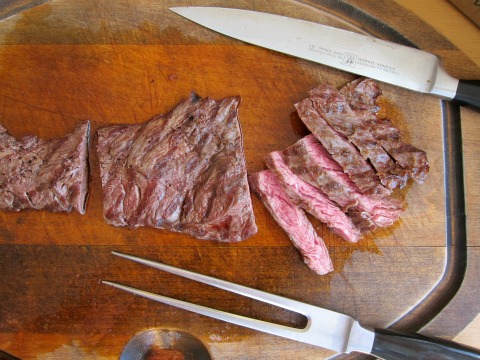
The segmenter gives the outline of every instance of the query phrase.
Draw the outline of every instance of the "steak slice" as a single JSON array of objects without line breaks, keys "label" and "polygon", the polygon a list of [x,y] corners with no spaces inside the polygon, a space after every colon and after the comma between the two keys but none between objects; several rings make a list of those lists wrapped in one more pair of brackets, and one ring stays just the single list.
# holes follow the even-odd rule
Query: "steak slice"
[{"label": "steak slice", "polygon": [[345,97],[335,88],[327,84],[321,84],[309,92],[309,95],[317,112],[338,132],[350,140],[358,149],[363,158],[371,163],[375,170],[383,185],[390,189],[401,188],[405,186],[408,179],[408,174],[403,168],[395,163],[383,147],[380,146],[370,131],[371,127],[366,125],[355,113],[350,107]]},{"label": "steak slice", "polygon": [[334,270],[333,266],[326,247],[323,240],[318,235],[312,225],[308,220],[303,210],[301,209],[292,202],[273,171],[265,170],[260,172],[251,174],[248,177],[251,188],[257,193],[264,204],[276,221],[283,229],[287,234],[295,246],[301,253],[305,262],[312,270],[318,274],[322,275]]},{"label": "steak slice", "polygon": [[185,233],[197,238],[231,242],[243,240],[257,232],[248,184],[241,129],[238,119],[239,97],[230,97],[218,101],[208,98],[202,99],[193,92],[189,98],[181,102],[166,115],[158,115],[144,124],[110,126],[99,130],[98,151],[104,200],[104,219],[111,225],[135,228],[145,226]]},{"label": "steak slice", "polygon": [[293,173],[287,166],[283,160],[280,152],[272,152],[266,158],[266,163],[269,168],[275,172],[285,191],[289,196],[293,203],[299,206],[327,225],[331,231],[337,234],[349,242],[356,242],[360,239],[361,234],[352,221],[340,208],[337,204],[332,201],[321,191],[312,185],[306,182]]},{"label": "steak slice", "polygon": [[382,91],[378,85],[373,79],[367,78],[358,78],[350,82],[340,89],[341,94],[345,96],[349,105],[356,114],[356,115],[365,120],[367,120],[372,117],[372,114],[376,114],[380,109],[376,102],[378,97],[382,95]]},{"label": "steak slice", "polygon": [[0,125],[0,209],[10,211],[20,211],[26,209],[46,210],[53,212],[70,212],[74,209],[81,214],[85,213],[88,190],[88,148],[90,124],[86,121],[78,125],[73,131],[62,138],[44,141],[34,136],[26,136],[19,141],[7,134],[6,129]]},{"label": "steak slice", "polygon": [[404,170],[408,177],[419,183],[423,183],[429,170],[428,160],[425,152],[411,145],[404,143],[401,139],[400,132],[392,123],[388,118],[380,119],[376,114],[380,107],[375,102],[382,93],[377,83],[371,79],[365,79],[359,78],[345,85],[340,91],[345,97],[355,115],[359,119],[369,128],[373,137]]},{"label": "steak slice", "polygon": [[294,105],[300,117],[307,127],[312,133],[322,144],[327,150],[334,160],[337,161],[352,180],[358,187],[362,193],[380,196],[390,195],[391,191],[383,186],[380,181],[371,165],[363,158],[355,147],[348,140],[344,135],[340,134],[329,125],[322,117],[315,108],[313,102],[310,98],[307,98]]},{"label": "steak slice", "polygon": [[362,230],[372,229],[376,227],[387,227],[397,221],[403,212],[403,203],[393,198],[363,195],[358,188],[342,170],[316,138],[312,135],[307,135],[280,153],[286,165],[299,177],[320,190],[341,207],[343,211],[351,216],[355,225]]}]

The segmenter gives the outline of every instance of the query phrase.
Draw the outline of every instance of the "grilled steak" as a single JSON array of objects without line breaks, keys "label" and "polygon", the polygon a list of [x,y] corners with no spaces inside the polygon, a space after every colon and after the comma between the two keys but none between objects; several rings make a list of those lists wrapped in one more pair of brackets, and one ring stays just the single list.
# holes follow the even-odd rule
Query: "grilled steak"
[{"label": "grilled steak", "polygon": [[391,191],[382,185],[371,165],[364,159],[352,143],[343,135],[339,133],[328,124],[322,117],[315,108],[313,102],[310,98],[307,98],[294,105],[300,117],[307,127],[312,133],[322,144],[333,158],[333,159],[339,163],[352,180],[359,188],[362,193],[380,196],[390,195]]},{"label": "grilled steak", "polygon": [[305,263],[315,272],[321,275],[325,274],[333,270],[333,266],[326,247],[323,241],[318,235],[312,225],[308,220],[302,210],[292,202],[274,173],[268,169],[260,172],[249,175],[249,182],[252,189],[259,195],[266,207],[280,226],[282,227],[302,255]]},{"label": "grilled steak", "polygon": [[74,209],[81,214],[85,214],[85,209],[88,190],[88,158],[89,122],[83,122],[75,128],[73,132],[62,138],[44,141],[34,136],[26,136],[19,141],[7,134],[6,129],[0,125],[0,209],[10,211],[19,211],[25,209],[45,210],[55,212],[70,212]]},{"label": "grilled steak", "polygon": [[230,242],[242,240],[256,233],[257,229],[254,217],[248,185],[242,137],[238,116],[239,96],[216,101],[208,98],[203,99],[193,93],[190,97],[180,103],[167,115],[158,115],[146,123],[137,125],[117,125],[98,130],[98,151],[104,200],[104,217],[107,223],[117,226],[127,226],[133,228],[145,226],[185,233],[198,238]]},{"label": "grilled steak", "polygon": [[369,128],[373,137],[381,147],[385,149],[388,153],[406,173],[411,178],[419,183],[423,183],[429,170],[428,160],[425,152],[411,145],[404,143],[401,139],[400,132],[391,122],[388,118],[384,119],[380,119],[376,114],[379,109],[376,103],[377,98],[381,95],[381,91],[377,83],[371,79],[360,79],[351,82],[342,88],[340,91],[345,97],[356,117],[362,121],[365,126]]},{"label": "grilled steak", "polygon": [[359,79],[348,84],[340,91],[325,83],[311,90],[308,97],[295,104],[298,114],[311,133],[284,150],[271,152],[265,159],[269,169],[249,176],[250,185],[258,194],[275,219],[301,251],[310,267],[324,269],[317,273],[325,273],[327,266],[323,257],[308,257],[310,244],[318,242],[312,233],[311,226],[301,209],[305,210],[323,222],[334,232],[351,242],[358,241],[362,232],[392,225],[404,211],[403,202],[390,196],[393,189],[404,187],[410,177],[422,183],[428,171],[428,163],[425,152],[402,142],[398,131],[388,119],[379,119],[376,114],[379,109],[376,101],[381,92],[376,83],[369,79]]},{"label": "grilled steak", "polygon": [[371,127],[366,125],[362,121],[350,107],[345,97],[335,88],[327,84],[321,84],[309,92],[309,95],[315,108],[320,115],[325,120],[338,132],[343,135],[355,145],[364,159],[370,162],[374,168],[383,185],[390,189],[399,188],[403,188],[408,180],[408,174],[402,167],[396,164],[385,150],[378,143],[370,131]]},{"label": "grilled steak", "polygon": [[377,83],[373,79],[365,78],[358,78],[350,82],[340,89],[341,94],[345,96],[352,110],[356,111],[358,116],[367,120],[372,117],[372,114],[376,114],[380,109],[376,102],[379,96],[383,94]]},{"label": "grilled steak", "polygon": [[283,159],[280,152],[272,152],[266,158],[266,162],[268,167],[275,172],[285,191],[293,202],[308,212],[327,225],[331,231],[337,234],[349,242],[357,242],[360,238],[361,234],[352,221],[340,208],[337,204],[330,200],[325,194],[315,187],[301,179],[288,168]]},{"label": "grilled steak", "polygon": [[303,180],[319,189],[351,216],[356,226],[364,230],[372,229],[376,226],[385,227],[393,224],[403,212],[403,204],[394,198],[370,196],[362,194],[358,188],[342,170],[316,138],[312,135],[308,135],[281,152],[281,156],[288,167]]}]

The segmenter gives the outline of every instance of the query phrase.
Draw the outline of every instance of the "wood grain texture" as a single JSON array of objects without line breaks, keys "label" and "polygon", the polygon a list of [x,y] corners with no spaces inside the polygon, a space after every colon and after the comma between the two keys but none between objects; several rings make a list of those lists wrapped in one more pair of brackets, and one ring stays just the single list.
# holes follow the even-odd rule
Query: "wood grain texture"
[{"label": "wood grain texture", "polygon": [[3,0],[0,4],[0,20],[14,15],[19,13],[32,7],[39,5],[48,1],[49,0]]},{"label": "wood grain texture", "polygon": [[[447,39],[453,43],[480,67],[480,27],[476,25],[468,19],[466,15],[457,10],[454,5],[455,1],[439,0],[426,0],[422,1],[410,0],[395,0],[397,3],[415,13],[421,19],[434,28]],[[459,0],[458,2],[467,2],[469,7],[473,7],[474,1],[468,1]],[[480,9],[480,5],[476,5],[478,15]]]},{"label": "wood grain texture", "polygon": [[[474,179],[478,178],[480,166],[478,159],[478,151],[479,147],[478,140],[480,114],[472,109],[462,108],[462,123],[466,196],[467,232],[467,239],[469,246],[469,252],[475,254],[468,259],[466,279],[460,291],[450,305],[428,326],[423,330],[431,333],[440,327],[444,336],[451,337],[461,331],[461,336],[456,339],[472,346],[480,347],[478,335],[480,328],[479,316],[471,323],[466,319],[461,319],[462,310],[468,308],[480,313],[476,301],[468,302],[479,297],[474,290],[480,287],[477,264],[478,260],[477,248],[479,245],[480,233],[478,220],[480,212],[478,190],[478,182]],[[400,4],[414,13],[437,30],[453,43],[478,65],[480,64],[480,28],[472,23],[465,15],[456,10],[449,1],[426,0],[422,1],[408,0],[395,0]],[[478,79],[478,74],[469,72],[459,76],[473,76],[474,79]],[[467,329],[461,330],[467,325]]]},{"label": "wood grain texture", "polygon": [[[164,113],[192,91],[215,98],[241,94],[240,119],[244,135],[248,171],[258,171],[264,167],[263,157],[270,151],[282,149],[306,133],[292,106],[314,85],[325,80],[339,87],[354,76],[228,39],[179,18],[167,10],[175,2],[57,0],[0,22],[0,96],[1,122],[14,137],[33,134],[46,138],[61,137],[81,120],[92,121],[91,184],[86,216],[40,212],[0,213],[0,348],[24,359],[49,358],[117,358],[125,344],[135,333],[150,328],[178,328],[189,332],[201,339],[217,359],[277,359],[286,358],[318,359],[333,355],[328,351],[244,329],[118,292],[99,283],[101,279],[115,280],[188,301],[295,326],[302,326],[305,320],[301,316],[126,262],[110,255],[110,250],[122,250],[353,315],[369,326],[388,326],[436,287],[445,265],[445,231],[443,175],[443,151],[440,100],[384,85],[385,103],[393,122],[400,127],[406,140],[427,151],[432,169],[425,186],[411,185],[396,195],[408,202],[408,211],[394,228],[369,233],[358,245],[346,244],[314,220],[318,233],[324,237],[332,256],[336,272],[321,278],[306,268],[296,250],[256,197],[252,198],[260,233],[238,244],[221,244],[152,229],[131,230],[107,226],[103,220],[95,130],[113,123],[142,123],[158,113]],[[389,24],[420,46],[443,55],[448,68],[461,76],[480,75],[480,70],[448,41],[397,5],[365,0],[357,3],[370,16]],[[280,13],[362,31],[379,32],[367,24],[342,22],[335,14],[312,8],[313,2],[280,1],[275,4],[240,2],[235,6]],[[475,306],[465,312],[463,306],[479,294],[471,271],[458,299],[460,306],[453,305],[446,319],[426,329],[433,335],[451,336],[475,316]],[[476,167],[473,132],[468,143],[467,163]],[[474,129],[478,114],[471,113],[465,129]],[[475,224],[472,228],[473,246],[479,246]],[[475,203],[469,203],[468,211],[478,212]],[[476,189],[473,177],[467,188]],[[479,192],[472,189],[472,200]],[[479,257],[472,253],[474,265]]]},{"label": "wood grain texture", "polygon": [[454,341],[474,347],[478,346],[478,340],[480,337],[480,315],[476,315],[478,316],[465,328],[454,338]]}]

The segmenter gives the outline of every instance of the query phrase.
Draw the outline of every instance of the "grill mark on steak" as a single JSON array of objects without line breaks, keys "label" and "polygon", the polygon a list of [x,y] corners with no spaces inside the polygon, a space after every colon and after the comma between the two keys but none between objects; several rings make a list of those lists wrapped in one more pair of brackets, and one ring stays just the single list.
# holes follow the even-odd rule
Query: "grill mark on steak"
[{"label": "grill mark on steak", "polygon": [[308,135],[279,153],[286,165],[300,178],[319,189],[342,208],[344,212],[351,216],[355,226],[363,230],[369,230],[375,227],[387,227],[397,221],[403,212],[403,203],[393,198],[363,195],[359,189],[335,162],[319,141],[312,135]]},{"label": "grill mark on steak", "polygon": [[284,230],[301,253],[309,267],[320,274],[330,271],[324,255],[312,256],[315,248],[312,244],[318,245],[317,235],[308,221],[303,210],[307,211],[325,224],[335,233],[352,242],[358,241],[362,232],[392,225],[404,211],[404,202],[391,197],[392,189],[403,188],[410,177],[420,182],[424,180],[428,168],[425,153],[401,141],[399,132],[388,119],[379,120],[375,113],[380,109],[375,102],[381,92],[375,82],[368,80],[357,80],[348,84],[340,92],[328,84],[320,85],[309,92],[309,97],[295,104],[298,114],[311,133],[284,150],[271,152],[265,159],[269,169],[249,176],[250,186],[259,196],[276,221]]},{"label": "grill mark on steak", "polygon": [[325,194],[315,187],[294,174],[287,166],[283,160],[280,152],[272,152],[266,158],[266,163],[269,168],[274,171],[284,190],[289,196],[293,203],[299,206],[327,225],[331,231],[350,242],[357,242],[361,236],[360,232],[355,226],[351,218],[344,213],[337,204],[330,200]]},{"label": "grill mark on steak", "polygon": [[376,140],[370,132],[370,127],[365,125],[361,119],[356,117],[355,113],[350,107],[345,97],[335,88],[327,84],[321,84],[309,92],[310,97],[316,110],[321,116],[325,120],[338,132],[346,137],[352,143],[356,146],[363,158],[371,163],[383,185],[390,189],[399,188],[403,188],[408,180],[408,175],[404,169],[395,163],[385,149],[378,145]]},{"label": "grill mark on steak", "polygon": [[371,114],[376,114],[381,108],[376,104],[377,98],[383,94],[378,84],[373,79],[365,78],[358,78],[350,82],[340,89],[340,91],[346,98],[352,110],[365,110],[366,112],[361,111],[357,115],[365,114],[367,118],[371,116]]},{"label": "grill mark on steak", "polygon": [[333,266],[327,249],[322,238],[316,232],[312,225],[308,220],[303,210],[292,202],[274,173],[268,169],[260,172],[251,174],[248,177],[251,188],[256,192],[275,220],[287,234],[295,247],[299,250],[305,263],[316,273],[322,275],[334,270]]},{"label": "grill mark on steak", "polygon": [[391,191],[383,186],[376,175],[371,165],[365,161],[356,148],[346,139],[344,135],[340,134],[329,125],[322,117],[315,108],[311,98],[307,98],[294,105],[300,117],[307,127],[328,151],[332,158],[340,164],[345,172],[359,188],[362,193],[380,196],[390,195]]},{"label": "grill mark on steak", "polygon": [[389,118],[381,119],[376,115],[379,109],[376,100],[382,93],[377,83],[371,79],[364,79],[360,78],[353,81],[344,86],[340,91],[345,96],[346,100],[350,105],[357,118],[361,120],[370,130],[373,137],[404,170],[408,177],[419,183],[423,183],[429,170],[428,160],[425,152],[411,145],[404,143],[401,139],[400,132],[392,123]]},{"label": "grill mark on steak", "polygon": [[81,214],[85,213],[86,203],[88,195],[88,149],[90,125],[87,121],[78,125],[72,132],[61,138],[44,141],[34,136],[26,136],[20,140],[8,135],[6,129],[0,125],[0,209],[10,211],[20,211],[26,209],[32,209],[56,212],[70,212],[74,209]]},{"label": "grill mark on steak", "polygon": [[158,115],[144,124],[111,126],[99,130],[98,150],[104,198],[104,216],[107,223],[117,226],[139,227],[146,226],[185,233],[198,238],[222,241],[240,241],[256,233],[257,229],[254,217],[248,185],[242,135],[238,117],[239,96],[217,100],[207,98],[203,99],[193,92],[189,98],[181,102],[166,115]]}]

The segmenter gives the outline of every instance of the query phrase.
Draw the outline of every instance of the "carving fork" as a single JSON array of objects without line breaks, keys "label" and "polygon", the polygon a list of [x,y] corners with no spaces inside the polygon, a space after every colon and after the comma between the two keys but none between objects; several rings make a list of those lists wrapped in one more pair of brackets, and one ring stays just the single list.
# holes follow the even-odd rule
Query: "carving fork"
[{"label": "carving fork", "polygon": [[300,329],[272,323],[229,313],[171,298],[138,289],[110,281],[102,280],[103,283],[142,297],[238,325],[297,341],[306,343],[329,349],[341,353],[360,352],[373,355],[381,359],[391,360],[410,359],[434,359],[443,360],[480,359],[480,350],[461,345],[457,343],[437,338],[432,338],[414,333],[400,333],[384,329],[367,329],[360,326],[359,322],[349,316],[294,300],[215,278],[146,259],[114,251],[114,255],[193,280],[232,292],[298,313],[302,314],[308,319],[305,327]]}]

